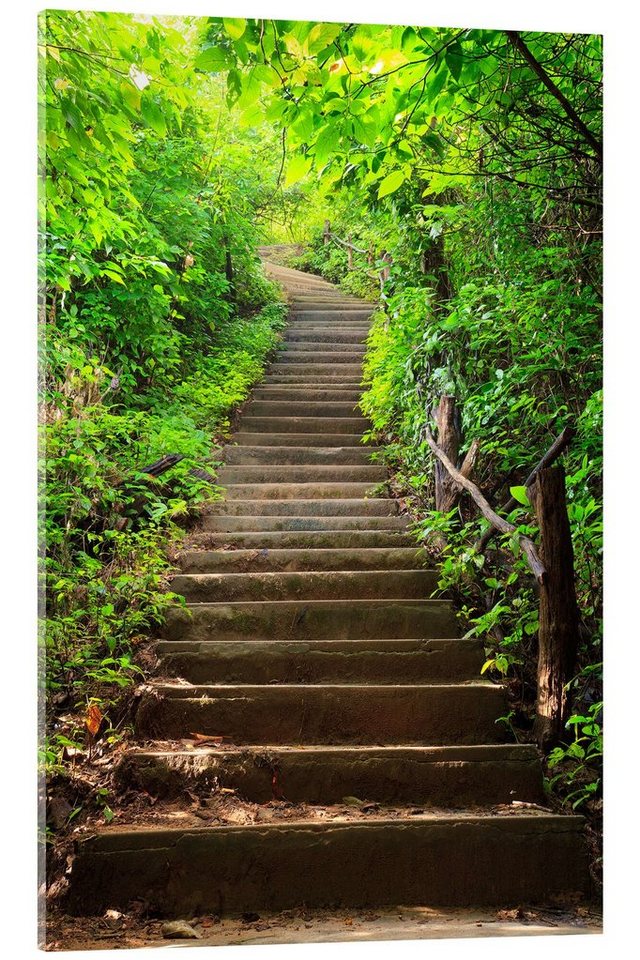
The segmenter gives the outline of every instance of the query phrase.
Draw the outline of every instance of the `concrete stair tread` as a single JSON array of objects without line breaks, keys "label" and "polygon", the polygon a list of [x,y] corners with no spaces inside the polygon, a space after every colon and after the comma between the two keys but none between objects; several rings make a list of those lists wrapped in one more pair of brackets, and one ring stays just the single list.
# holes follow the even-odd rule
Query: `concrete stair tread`
[{"label": "concrete stair tread", "polygon": [[[261,431],[239,430],[235,435],[237,446],[265,446],[328,447],[342,447],[349,446],[361,449],[368,449],[363,445],[361,435],[346,433],[332,433],[310,432],[302,430],[283,433],[277,431],[271,432]],[[300,426],[309,426],[304,423]]]},{"label": "concrete stair tread", "polygon": [[154,742],[148,746],[129,749],[121,760],[118,775],[126,784],[160,797],[180,794],[185,788],[196,789],[202,784],[204,789],[214,776],[217,782],[236,791],[243,799],[263,803],[273,800],[273,773],[277,771],[279,793],[292,803],[341,804],[347,796],[383,805],[408,803],[435,808],[459,808],[474,804],[475,808],[516,800],[539,804],[544,802],[541,768],[535,748],[526,745],[424,746],[412,744],[392,745],[309,745],[304,748],[278,744],[237,746],[224,743],[215,747],[189,745],[185,750],[182,740],[168,743]]},{"label": "concrete stair tread", "polygon": [[321,499],[284,499],[220,500],[206,507],[201,516],[204,520],[212,516],[255,516],[259,517],[276,516],[320,517],[327,516],[348,516],[352,517],[383,516],[403,517],[398,512],[398,504],[390,498],[346,499],[333,497]]},{"label": "concrete stair tread", "polygon": [[262,464],[228,464],[221,468],[217,477],[217,484],[222,487],[228,487],[235,484],[254,483],[310,483],[315,485],[320,482],[366,482],[371,484],[382,483],[388,479],[388,473],[385,467],[377,464],[362,463],[356,464],[325,464],[317,463],[309,464],[300,462],[287,464],[272,463]]},{"label": "concrete stair tread", "polygon": [[384,481],[369,480],[365,482],[353,481],[283,482],[228,483],[224,488],[225,498],[229,500],[282,499],[316,499],[328,497],[341,499],[364,498],[373,491],[376,485]]},{"label": "concrete stair tread", "polygon": [[[267,511],[262,515],[234,515],[231,511],[223,514],[208,514],[203,517],[201,523],[201,531],[234,533],[293,532],[335,531],[344,533],[348,531],[379,532],[379,531],[408,533],[408,522],[406,516],[369,513],[364,508],[358,513],[349,512],[345,514],[341,512],[320,514],[316,509],[310,515],[298,510],[293,513],[269,515]],[[326,497],[327,504],[345,502],[341,496]],[[238,493],[236,500],[224,501],[229,503],[240,502],[247,503],[242,494]],[[290,502],[295,505],[299,502],[296,498],[291,498]],[[309,502],[301,495],[300,502]]]},{"label": "concrete stair tread", "polygon": [[420,569],[424,554],[417,548],[406,547],[374,548],[354,549],[341,548],[299,549],[264,549],[259,551],[247,549],[231,551],[220,550],[183,551],[179,557],[179,565],[182,573],[202,573],[213,572],[217,569],[237,569],[245,573],[257,569],[303,571],[371,569]]},{"label": "concrete stair tread", "polygon": [[501,692],[504,688],[487,680],[473,678],[452,683],[397,683],[389,684],[365,682],[357,683],[351,681],[344,683],[332,683],[322,682],[315,684],[291,683],[263,684],[219,683],[205,684],[192,684],[178,680],[162,680],[147,682],[146,687],[171,698],[200,700],[207,697],[215,698],[224,695],[232,699],[236,691],[257,696],[269,696],[275,691],[284,695],[306,693],[310,690],[334,690],[342,693],[349,690],[374,694],[382,692],[386,695],[392,690],[400,693],[406,691],[417,691],[422,692],[437,691],[439,695],[450,690],[488,690]]},{"label": "concrete stair tread", "polygon": [[406,532],[397,530],[318,530],[288,530],[239,531],[231,532],[200,531],[191,534],[188,543],[193,549],[214,549],[221,548],[232,552],[243,549],[257,551],[274,548],[289,549],[356,548],[376,547],[383,548],[400,546],[409,547],[414,546],[415,542]]},{"label": "concrete stair tread", "polygon": [[294,449],[288,446],[247,445],[228,445],[224,448],[225,466],[246,464],[251,466],[252,458],[258,458],[255,464],[302,465],[306,463],[330,466],[341,464],[348,465],[368,465],[377,463],[372,459],[380,450],[375,447],[365,448],[344,446],[306,447],[301,446]]},{"label": "concrete stair tread", "polygon": [[170,589],[186,598],[189,603],[233,600],[237,599],[288,600],[308,598],[314,600],[326,598],[339,599],[351,598],[362,599],[367,597],[412,598],[428,597],[437,588],[438,572],[424,568],[387,570],[323,570],[238,572],[234,571],[187,573],[178,573],[171,580]]}]

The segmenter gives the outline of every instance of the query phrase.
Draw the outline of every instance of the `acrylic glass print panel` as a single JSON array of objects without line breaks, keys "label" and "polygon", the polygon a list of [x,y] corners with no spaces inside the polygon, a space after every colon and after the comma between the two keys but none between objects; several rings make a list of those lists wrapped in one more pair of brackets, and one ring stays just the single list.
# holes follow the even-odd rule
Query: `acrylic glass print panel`
[{"label": "acrylic glass print panel", "polygon": [[601,430],[602,48],[600,36],[465,28],[55,11],[39,19],[42,518],[41,943],[52,950],[142,947],[182,940],[211,945],[599,932],[602,721]]}]

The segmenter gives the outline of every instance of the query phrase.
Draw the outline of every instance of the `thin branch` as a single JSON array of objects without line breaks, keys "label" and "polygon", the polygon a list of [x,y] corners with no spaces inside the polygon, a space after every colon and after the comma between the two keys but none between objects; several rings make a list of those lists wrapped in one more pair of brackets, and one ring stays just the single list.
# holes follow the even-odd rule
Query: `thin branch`
[{"label": "thin branch", "polygon": [[549,91],[561,105],[568,116],[594,150],[601,163],[603,155],[602,143],[589,129],[563,94],[531,52],[522,38],[517,31],[506,31],[506,35],[514,47],[519,52]]},{"label": "thin branch", "polygon": [[519,544],[536,579],[540,584],[544,582],[546,571],[537,552],[535,545],[531,539],[519,533],[518,528],[498,515],[492,508],[477,486],[457,469],[437,444],[430,430],[426,428],[426,439],[435,456],[442,462],[452,478],[457,484],[468,492],[483,514],[499,532],[506,534],[515,533],[518,538]]},{"label": "thin branch", "polygon": [[[558,436],[524,481],[523,486],[528,487],[533,481],[538,473],[543,469],[553,464],[569,444],[575,435],[575,428],[568,426]],[[474,549],[482,553],[497,531],[494,527],[490,527],[482,535],[475,545]],[[519,504],[515,497],[510,497],[508,501],[500,509],[507,514]]]}]

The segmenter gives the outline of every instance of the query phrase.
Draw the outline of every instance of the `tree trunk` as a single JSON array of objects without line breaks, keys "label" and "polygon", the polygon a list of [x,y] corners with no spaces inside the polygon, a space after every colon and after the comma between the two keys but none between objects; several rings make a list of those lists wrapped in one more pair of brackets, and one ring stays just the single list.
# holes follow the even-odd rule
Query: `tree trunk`
[{"label": "tree trunk", "polygon": [[330,222],[327,218],[324,222],[323,233],[323,241],[325,246],[329,244],[330,240]]},{"label": "tree trunk", "polygon": [[[460,419],[453,396],[442,395],[436,412],[437,436],[438,445],[454,466],[457,466],[461,437]],[[445,466],[437,459],[435,465],[435,504],[436,510],[442,513],[447,513],[454,507],[460,497],[460,488],[450,475]]]},{"label": "tree trunk", "polygon": [[577,652],[579,617],[575,590],[573,549],[566,505],[564,469],[560,466],[541,470],[527,489],[538,520],[541,544],[540,555],[546,574],[540,589],[538,683],[536,718],[534,731],[539,747],[546,751],[560,740],[568,715],[570,701],[565,688],[575,671]]}]

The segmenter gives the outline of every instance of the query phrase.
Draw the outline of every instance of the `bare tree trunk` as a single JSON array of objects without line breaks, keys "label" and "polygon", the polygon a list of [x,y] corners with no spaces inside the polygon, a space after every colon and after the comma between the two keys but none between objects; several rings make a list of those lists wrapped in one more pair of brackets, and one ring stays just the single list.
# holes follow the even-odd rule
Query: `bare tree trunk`
[{"label": "bare tree trunk", "polygon": [[[460,419],[453,396],[443,395],[440,400],[435,416],[437,427],[437,441],[440,448],[454,466],[457,466],[461,437]],[[451,476],[442,462],[436,459],[435,464],[435,506],[437,511],[447,513],[454,507],[460,497],[460,487]]]},{"label": "bare tree trunk", "polygon": [[330,240],[330,221],[326,218],[324,222],[323,233],[323,241],[325,246],[329,244]]},{"label": "bare tree trunk", "polygon": [[577,654],[579,616],[575,590],[573,549],[566,505],[564,469],[561,465],[538,471],[533,482],[527,489],[539,524],[541,543],[540,555],[547,573],[540,587],[538,682],[536,717],[534,730],[540,749],[547,750],[559,741],[568,716],[569,700],[565,687],[574,674]]}]

